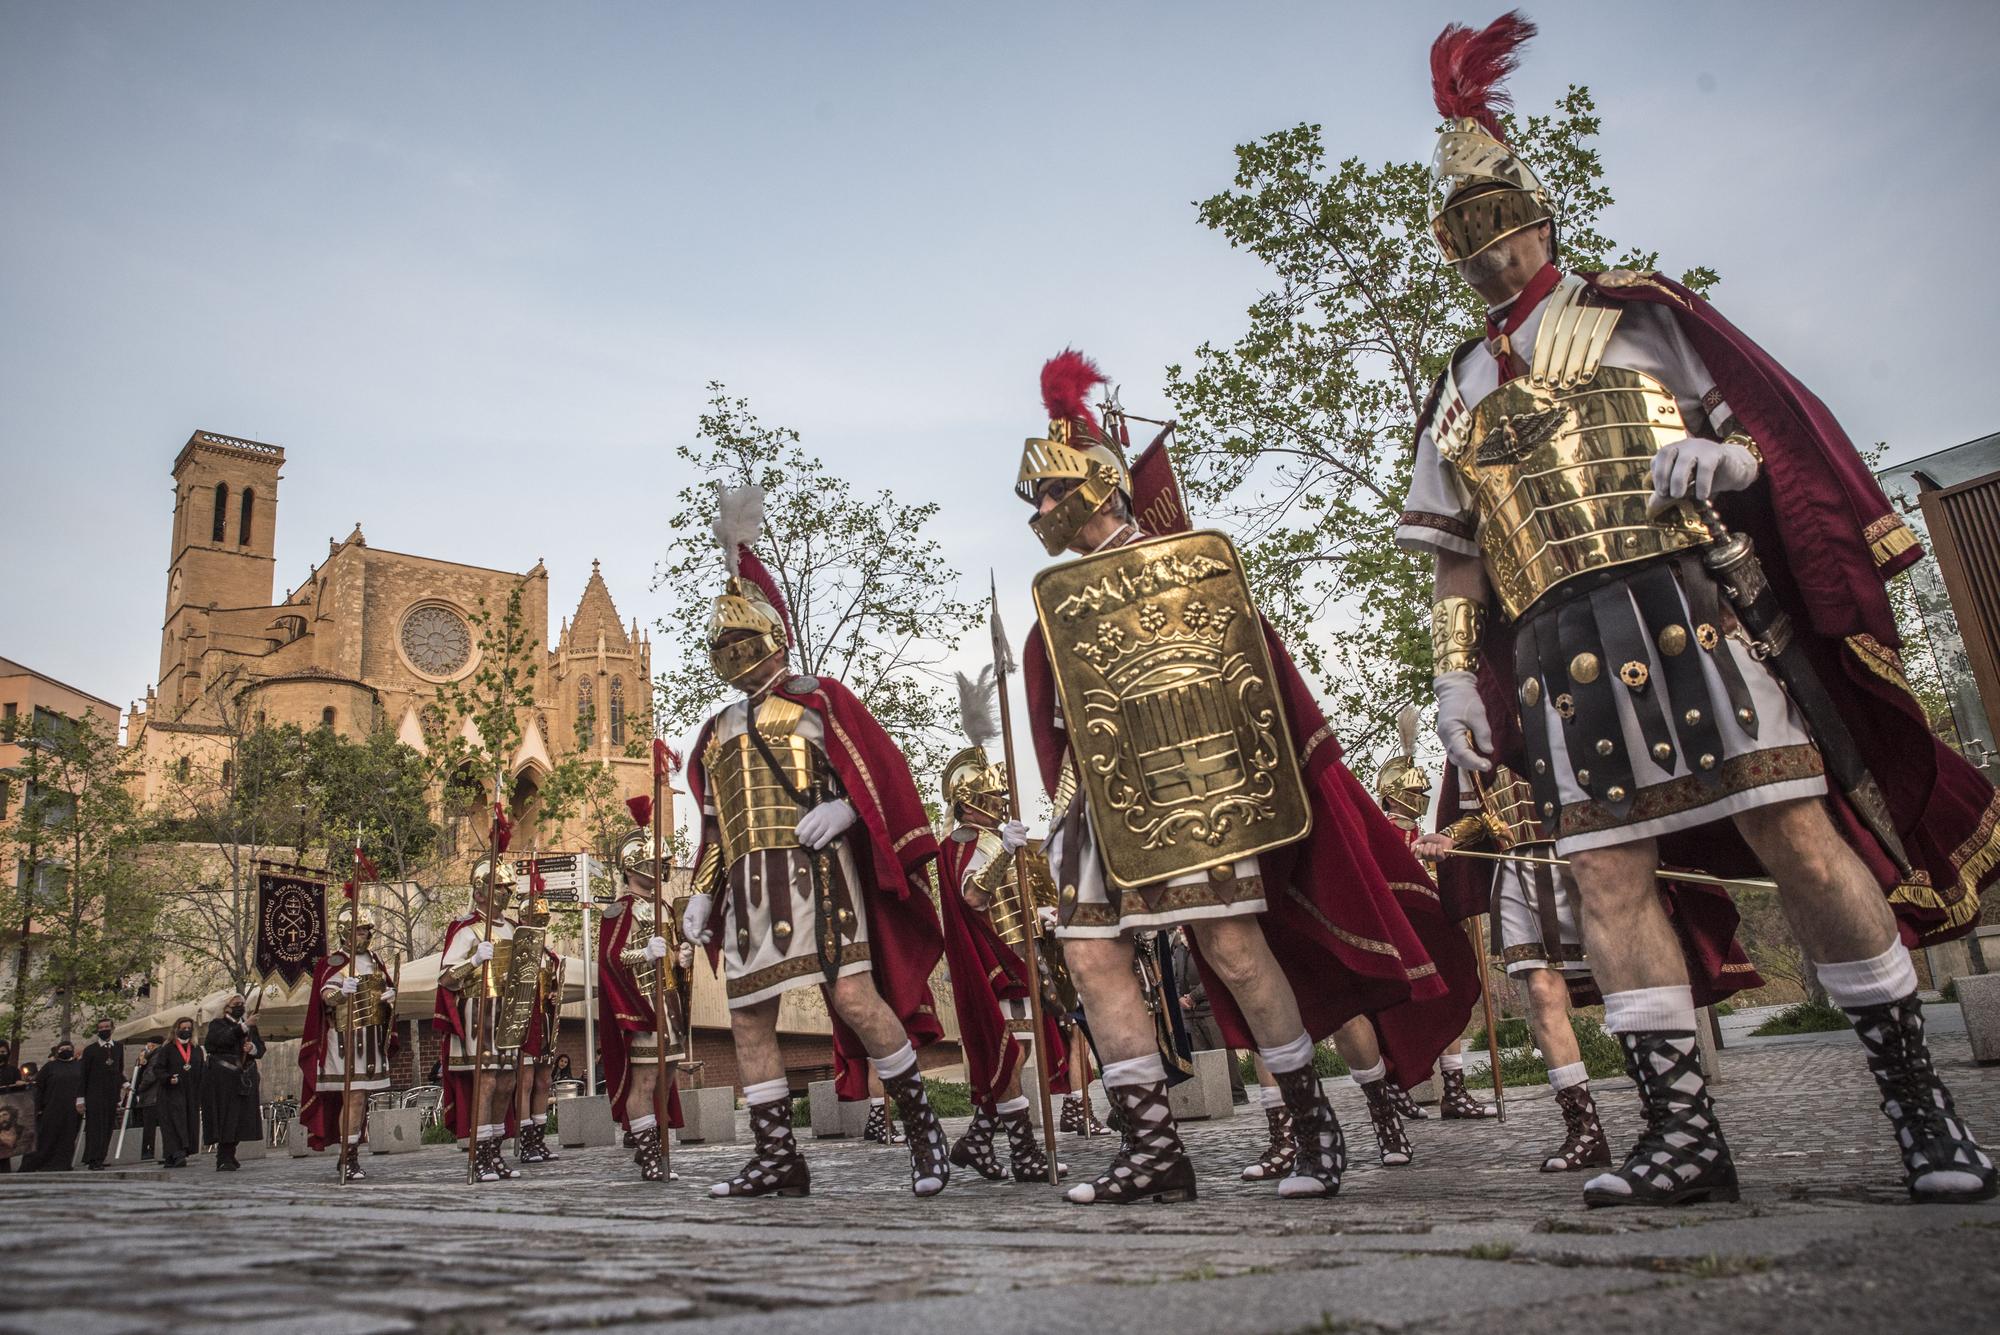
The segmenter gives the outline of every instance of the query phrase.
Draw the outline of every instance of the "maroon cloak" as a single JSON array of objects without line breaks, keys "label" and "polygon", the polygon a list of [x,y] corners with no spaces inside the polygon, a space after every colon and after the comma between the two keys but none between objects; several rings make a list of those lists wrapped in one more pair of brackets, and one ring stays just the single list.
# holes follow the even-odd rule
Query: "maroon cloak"
[{"label": "maroon cloak", "polygon": [[[968,1080],[975,1103],[992,1105],[1024,1056],[1021,1045],[1009,1029],[1001,1003],[1029,998],[1026,960],[1001,939],[988,917],[965,904],[961,889],[977,840],[949,837],[939,846],[940,906],[944,928],[945,948]],[[1051,1091],[1069,1093],[1068,1054],[1062,1036],[1061,1017],[1043,1007],[1042,1041],[1049,1058]]]},{"label": "maroon cloak", "polygon": [[[598,988],[596,1025],[601,1058],[613,1119],[629,1130],[628,1110],[630,1033],[655,1034],[657,1022],[647,988],[619,958],[628,945],[638,896],[629,892],[619,897],[626,909],[615,917],[600,916],[598,930]],[[677,1128],[685,1124],[673,1065],[666,1070],[668,1126]]]},{"label": "maroon cloak", "polygon": [[[898,1017],[913,1047],[923,1048],[943,1037],[928,981],[944,951],[939,919],[925,890],[924,864],[937,857],[937,844],[904,756],[858,698],[836,680],[800,675],[785,679],[771,694],[817,711],[824,723],[826,757],[859,818],[841,838],[846,839],[862,883],[853,889],[866,906],[873,977],[879,992]],[[830,1006],[840,1098],[851,1101],[867,1096],[864,1046]],[[686,772],[691,799],[698,811],[705,802],[705,777],[702,758],[713,723],[712,717],[695,738]],[[719,968],[720,938],[707,947],[711,968]],[[707,821],[694,863],[698,866],[707,845]]]},{"label": "maroon cloak", "polygon": [[[1297,999],[1309,1034],[1321,1041],[1357,1015],[1368,1014],[1378,1032],[1391,1079],[1406,1088],[1427,1078],[1437,1058],[1460,1039],[1479,996],[1477,962],[1465,933],[1445,916],[1437,892],[1398,830],[1344,765],[1333,731],[1276,633],[1266,625],[1265,636],[1310,804],[1313,824],[1307,837],[1258,856],[1266,887],[1267,911],[1257,920]],[[1037,625],[1023,649],[1023,673],[1036,752],[1047,790],[1054,793],[1068,739],[1054,724],[1057,699],[1045,642]],[[1190,943],[1222,1034],[1233,1048],[1258,1046],[1226,986],[1209,968],[1190,932]]]},{"label": "maroon cloak", "polygon": [[[316,1152],[338,1141],[342,1087],[337,1083],[322,1091],[317,1087],[326,1039],[325,1015],[320,993],[330,985],[338,987],[338,978],[347,965],[347,953],[336,951],[322,958],[315,966],[298,1056],[302,1079],[298,1119],[308,1130],[308,1146]],[[370,951],[368,957],[377,973],[386,980],[390,977],[379,956]],[[391,1025],[386,1055],[393,1057],[398,1047],[398,1036]]]},{"label": "maroon cloak", "polygon": [[[440,1036],[445,1058],[441,1075],[441,1117],[456,1139],[469,1140],[475,1125],[472,1104],[474,1072],[454,1072],[449,1069],[449,1036],[457,1036],[468,1050],[476,1050],[479,1035],[465,1035],[458,1005],[459,994],[448,989],[440,982],[435,991],[433,1026]],[[447,955],[458,932],[478,926],[484,919],[476,913],[458,917],[448,926],[439,947],[440,959]],[[511,1098],[506,1101],[506,1135],[514,1135],[518,1121],[515,1101]],[[488,1078],[497,1079],[504,1075],[511,1079],[511,1073],[492,1072]]]},{"label": "maroon cloak", "polygon": [[[1824,403],[1704,301],[1663,275],[1613,271],[1581,275],[1596,295],[1613,304],[1643,302],[1666,307],[1714,377],[1718,392],[1764,456],[1759,479],[1749,490],[1716,498],[1723,520],[1752,539],[1764,570],[1885,798],[1915,872],[1906,879],[1839,794],[1828,795],[1835,822],[1885,890],[1906,945],[1929,945],[1964,935],[1976,924],[1981,891],[2000,873],[2000,799],[1979,772],[1937,737],[1905,680],[1886,582],[1921,558],[1922,548]],[[1489,621],[1478,673],[1499,760],[1519,768],[1522,747],[1515,715],[1511,626],[1496,616]],[[1662,837],[1663,861],[1722,875],[1758,875],[1763,869],[1727,821]],[[1435,387],[1417,422],[1418,433],[1427,426],[1439,392]]]}]

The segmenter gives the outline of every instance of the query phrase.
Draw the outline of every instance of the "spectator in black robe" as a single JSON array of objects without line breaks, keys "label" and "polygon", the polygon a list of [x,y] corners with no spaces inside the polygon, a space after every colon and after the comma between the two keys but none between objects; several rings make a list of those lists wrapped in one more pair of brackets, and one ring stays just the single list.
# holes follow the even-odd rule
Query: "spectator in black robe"
[{"label": "spectator in black robe", "polygon": [[[0,1092],[20,1088],[24,1082],[10,1042],[0,1037]],[[0,1173],[12,1172],[12,1159],[10,1155],[0,1154]]]},{"label": "spectator in black robe", "polygon": [[186,1167],[188,1155],[199,1147],[201,1131],[201,1092],[207,1059],[201,1047],[193,1041],[193,1019],[184,1016],[176,1022],[175,1034],[156,1051],[153,1060],[158,1117],[162,1139],[163,1168]]},{"label": "spectator in black robe", "polygon": [[265,1046],[254,1023],[245,1022],[245,999],[239,995],[229,997],[223,1014],[210,1021],[203,1043],[207,1057],[207,1074],[203,1085],[204,1142],[216,1145],[216,1171],[235,1171],[240,1167],[235,1147],[243,1140],[262,1137],[262,1124],[258,1100],[259,1082],[253,1062],[264,1054]]},{"label": "spectator in black robe", "polygon": [[37,1073],[35,1086],[37,1147],[24,1161],[23,1172],[67,1171],[72,1168],[84,1107],[82,1067],[70,1042],[59,1043],[55,1054]]},{"label": "spectator in black robe", "polygon": [[150,1066],[151,1060],[160,1048],[162,1040],[157,1037],[147,1038],[145,1048],[133,1070],[131,1078],[134,1084],[132,1118],[139,1126],[141,1133],[140,1159],[148,1161],[154,1159],[158,1127],[158,1102],[159,1090]]},{"label": "spectator in black robe", "polygon": [[80,1056],[85,1104],[84,1117],[84,1163],[87,1169],[99,1170],[104,1167],[111,1141],[123,1114],[125,1085],[123,1044],[112,1039],[113,1025],[108,1018],[97,1022],[95,1040],[87,1044]]}]

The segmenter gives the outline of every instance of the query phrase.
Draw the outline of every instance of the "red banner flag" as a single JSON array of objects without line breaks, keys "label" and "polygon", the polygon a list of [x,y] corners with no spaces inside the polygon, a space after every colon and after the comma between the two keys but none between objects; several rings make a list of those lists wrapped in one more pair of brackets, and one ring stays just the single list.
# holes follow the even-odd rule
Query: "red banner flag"
[{"label": "red banner flag", "polygon": [[494,806],[493,847],[496,855],[507,852],[510,844],[513,827],[502,804],[496,802]]}]

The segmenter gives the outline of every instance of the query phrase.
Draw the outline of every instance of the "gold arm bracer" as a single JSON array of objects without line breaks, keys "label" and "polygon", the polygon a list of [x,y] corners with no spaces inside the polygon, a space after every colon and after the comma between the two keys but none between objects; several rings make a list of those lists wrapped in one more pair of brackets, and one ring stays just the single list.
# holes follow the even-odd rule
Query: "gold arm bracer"
[{"label": "gold arm bracer", "polygon": [[691,887],[695,893],[714,893],[721,878],[721,860],[719,848],[719,838],[710,838],[691,875]]},{"label": "gold arm bracer", "polygon": [[1479,650],[1485,624],[1486,608],[1478,600],[1462,596],[1448,596],[1438,600],[1431,610],[1431,633],[1434,676],[1454,671],[1476,671],[1479,660]]},{"label": "gold arm bracer", "polygon": [[476,960],[468,960],[448,967],[441,971],[440,980],[448,990],[457,991],[463,990],[479,972],[480,966]]},{"label": "gold arm bracer", "polygon": [[1466,815],[1448,826],[1441,832],[1452,841],[1454,848],[1470,847],[1486,839],[1492,833],[1482,814]]},{"label": "gold arm bracer", "polygon": [[1058,822],[1065,816],[1077,792],[1078,779],[1073,755],[1065,748],[1062,758],[1056,788],[1053,797],[1053,819]]}]

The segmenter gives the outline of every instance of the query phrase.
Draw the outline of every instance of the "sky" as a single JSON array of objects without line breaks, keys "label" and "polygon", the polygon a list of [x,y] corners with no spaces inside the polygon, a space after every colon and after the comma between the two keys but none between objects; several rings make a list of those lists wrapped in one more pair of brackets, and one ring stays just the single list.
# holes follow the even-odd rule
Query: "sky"
[{"label": "sky", "polygon": [[[706,616],[650,591],[672,495],[691,479],[673,457],[717,380],[857,484],[944,504],[938,536],[974,598],[995,566],[1017,642],[1031,619],[1027,582],[1044,559],[1010,490],[1022,439],[1044,429],[1036,385],[1041,360],[1072,343],[1102,362],[1137,415],[1161,416],[1163,368],[1239,334],[1265,275],[1197,219],[1194,202],[1229,185],[1235,145],[1307,120],[1325,125],[1330,153],[1376,161],[1426,159],[1434,136],[1426,51],[1441,25],[1499,12],[1432,3],[826,4],[53,4],[0,0],[0,445],[8,501],[0,521],[0,653],[122,705],[141,696],[157,669],[176,452],[196,428],[284,445],[276,572],[281,595],[359,521],[373,546],[522,571],[547,561],[552,617],[572,610],[596,557],[626,618]],[[1612,237],[1721,272],[1717,304],[1827,399],[1853,436],[1907,458],[1996,430],[1988,350],[2000,321],[1989,238],[2000,204],[1994,160],[2000,4],[1528,4],[1542,30],[1511,86],[1523,111],[1545,110],[1572,81],[1589,85],[1601,111]]]}]

